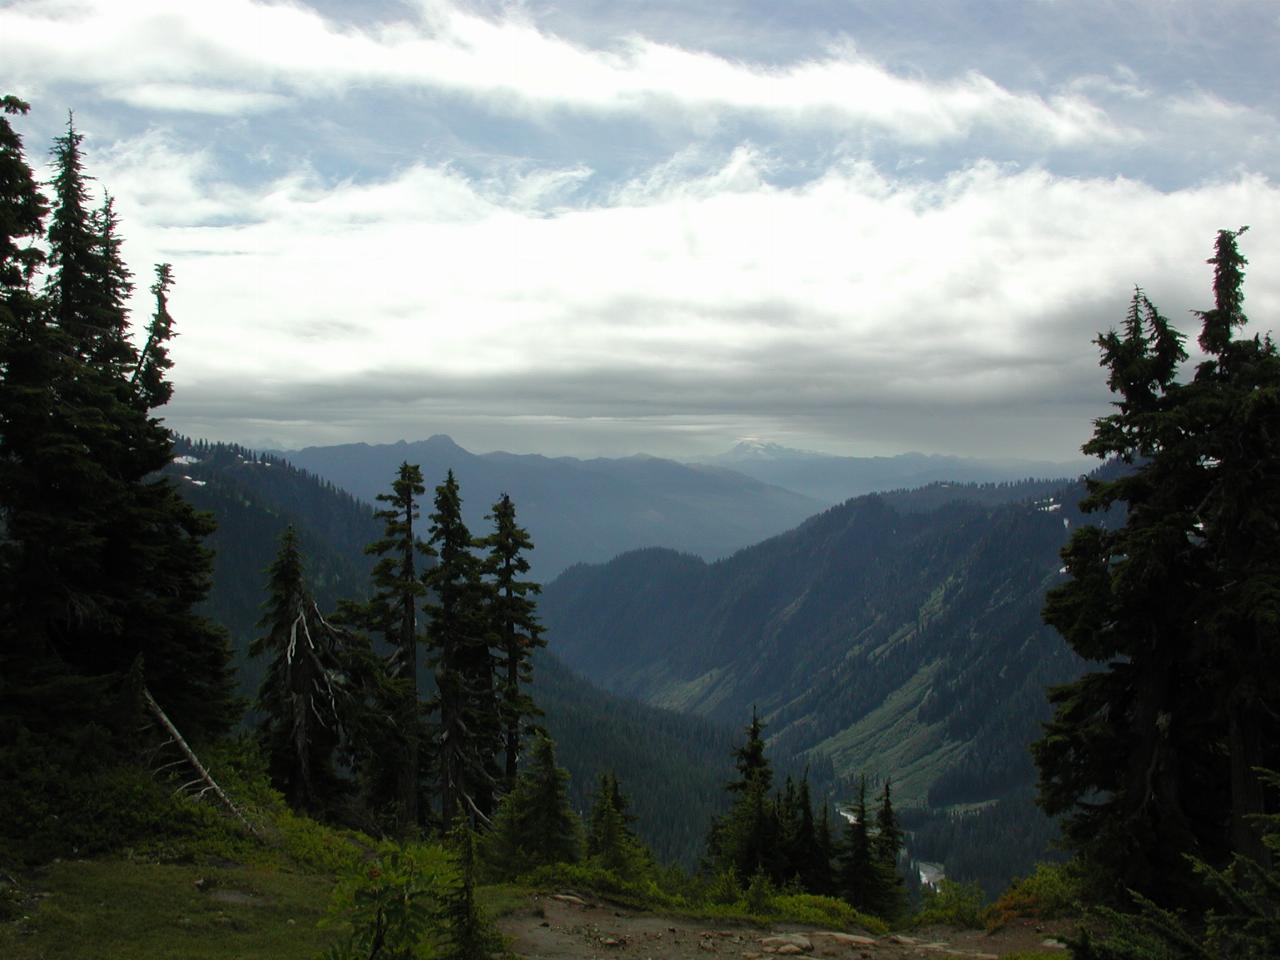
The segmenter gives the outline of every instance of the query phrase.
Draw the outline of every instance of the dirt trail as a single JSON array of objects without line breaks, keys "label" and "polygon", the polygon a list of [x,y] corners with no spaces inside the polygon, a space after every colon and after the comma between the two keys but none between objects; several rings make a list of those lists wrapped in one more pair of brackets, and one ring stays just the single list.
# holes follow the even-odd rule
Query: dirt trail
[{"label": "dirt trail", "polygon": [[1067,960],[1067,951],[1058,947],[1052,937],[1071,932],[1071,924],[1031,924],[1007,927],[995,934],[935,928],[877,937],[862,933],[841,933],[789,925],[766,931],[750,926],[711,926],[695,921],[652,915],[568,894],[532,897],[528,906],[503,918],[498,924],[517,956],[533,960],[599,960],[611,957],[629,960],[704,960],[714,956],[744,960],[770,960],[775,956],[828,957],[843,960],[993,960],[1016,952],[1039,951],[1058,953]]}]

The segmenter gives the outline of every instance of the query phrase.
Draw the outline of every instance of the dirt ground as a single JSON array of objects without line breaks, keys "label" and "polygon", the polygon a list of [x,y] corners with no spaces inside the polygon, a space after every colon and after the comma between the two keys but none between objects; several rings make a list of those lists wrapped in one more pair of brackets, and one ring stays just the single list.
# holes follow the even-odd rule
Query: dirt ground
[{"label": "dirt ground", "polygon": [[842,933],[792,926],[767,931],[748,926],[710,927],[695,921],[639,913],[603,902],[587,900],[568,894],[534,896],[526,907],[505,917],[498,924],[515,954],[528,960],[593,960],[616,957],[628,960],[707,960],[711,956],[748,960],[759,960],[788,955],[856,960],[906,960],[912,958],[990,960],[1025,951],[1058,952],[1066,960],[1068,953],[1054,937],[1073,932],[1071,923],[1029,923],[1008,926],[994,934],[935,927],[879,937],[856,933]]}]

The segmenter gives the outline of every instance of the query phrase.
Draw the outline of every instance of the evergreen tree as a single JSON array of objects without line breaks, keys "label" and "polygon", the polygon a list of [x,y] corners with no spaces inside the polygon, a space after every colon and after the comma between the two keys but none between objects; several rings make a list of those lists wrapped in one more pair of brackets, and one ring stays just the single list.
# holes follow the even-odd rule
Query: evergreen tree
[{"label": "evergreen tree", "polygon": [[444,960],[488,960],[501,944],[494,932],[485,921],[475,896],[476,874],[476,846],[474,832],[461,820],[450,832],[449,837],[457,877],[455,887],[445,898],[442,912],[446,927],[446,935],[442,951],[432,954]]},{"label": "evergreen tree", "polygon": [[[5,122],[5,163],[13,179],[6,181],[3,358],[3,395],[0,447],[4,484],[0,496],[5,526],[5,634],[20,638],[28,666],[39,662],[41,675],[102,680],[124,677],[141,658],[146,686],[188,738],[197,740],[227,730],[234,717],[228,652],[224,634],[192,610],[207,593],[211,559],[199,542],[211,528],[208,520],[194,513],[168,481],[154,476],[172,458],[171,436],[152,412],[169,398],[163,367],[153,368],[145,386],[139,383],[140,358],[128,337],[127,299],[132,281],[122,259],[117,220],[110,201],[97,213],[89,213],[79,136],[72,125],[55,143],[54,207],[48,228],[48,272],[42,296],[31,290],[38,255],[16,249],[15,238],[28,236],[43,203],[25,192],[19,143]],[[163,352],[168,327],[155,344]]]},{"label": "evergreen tree", "polygon": [[484,572],[491,578],[494,630],[499,638],[503,669],[500,682],[500,706],[505,752],[505,788],[510,790],[515,783],[523,723],[526,719],[538,716],[540,712],[524,689],[532,681],[532,656],[535,649],[546,644],[536,619],[534,595],[540,592],[539,584],[518,579],[528,573],[529,563],[525,555],[534,546],[527,532],[516,523],[515,509],[510,497],[504,493],[488,516],[494,521],[495,531],[483,541],[489,552],[484,563]]},{"label": "evergreen tree", "polygon": [[761,871],[771,878],[780,873],[779,828],[777,806],[771,799],[772,768],[764,753],[763,726],[755,709],[747,731],[747,741],[734,752],[739,777],[726,788],[738,796],[729,812],[714,822],[708,840],[708,860],[717,871],[732,868],[739,879],[748,878]]},{"label": "evergreen tree", "polygon": [[876,817],[876,833],[872,840],[872,856],[876,885],[870,912],[887,920],[891,921],[903,915],[906,910],[905,884],[897,868],[898,853],[901,849],[904,835],[892,808],[891,795],[891,779],[886,779]]},{"label": "evergreen tree", "polygon": [[857,802],[847,814],[845,837],[839,856],[839,875],[838,880],[842,897],[857,909],[871,913],[876,889],[875,862],[872,850],[866,799],[866,774],[860,776]]},{"label": "evergreen tree", "polygon": [[569,804],[567,792],[568,773],[557,765],[552,741],[545,737],[535,739],[530,764],[518,777],[514,788],[503,798],[494,821],[493,829],[486,839],[487,858],[498,875],[510,879],[543,865],[576,862],[580,856],[581,824]]},{"label": "evergreen tree", "polygon": [[587,851],[588,859],[625,880],[635,879],[651,865],[650,855],[631,828],[634,818],[628,812],[629,803],[622,793],[616,775],[610,772],[601,774],[591,808],[587,831]]},{"label": "evergreen tree", "polygon": [[284,792],[290,805],[298,809],[317,813],[333,798],[339,785],[333,760],[358,703],[357,685],[351,675],[355,638],[324,619],[305,584],[302,557],[292,525],[283,534],[279,551],[268,572],[268,597],[260,626],[267,632],[250,644],[250,656],[272,655],[256,704],[263,717],[259,727],[274,783]]},{"label": "evergreen tree", "polygon": [[816,824],[814,849],[805,884],[807,890],[820,895],[832,895],[836,893],[836,884],[832,869],[832,865],[835,858],[835,844],[832,834],[830,820],[830,802],[824,800],[821,816]]},{"label": "evergreen tree", "polygon": [[1098,337],[1117,412],[1098,420],[1085,452],[1133,465],[1116,479],[1092,481],[1083,509],[1123,508],[1123,526],[1079,528],[1062,554],[1070,580],[1049,593],[1044,616],[1082,657],[1108,665],[1050,693],[1056,714],[1033,750],[1040,773],[1040,800],[1047,813],[1064,816],[1064,835],[1114,897],[1127,887],[1168,902],[1199,895],[1183,855],[1191,853],[1218,867],[1234,851],[1261,861],[1266,855],[1250,817],[1263,811],[1263,794],[1254,768],[1280,765],[1280,682],[1274,669],[1280,593],[1280,359],[1270,338],[1235,339],[1232,332],[1243,324],[1243,259],[1237,248],[1239,232],[1221,231],[1214,254],[1214,309],[1202,312],[1201,348],[1207,357],[1189,382],[1178,382],[1179,364],[1186,358],[1182,337],[1138,290],[1122,329]]},{"label": "evergreen tree", "polygon": [[387,506],[375,512],[375,517],[385,522],[384,536],[367,547],[366,552],[379,557],[372,573],[374,594],[361,613],[364,625],[381,633],[391,650],[386,671],[392,686],[386,712],[395,722],[381,725],[398,746],[394,775],[398,830],[403,836],[419,824],[420,751],[424,735],[419,699],[417,650],[420,639],[417,613],[427,590],[418,569],[419,558],[430,558],[431,548],[416,538],[414,526],[419,514],[416,498],[426,492],[419,466],[404,463],[400,466],[390,494],[379,494],[377,500]]},{"label": "evergreen tree", "polygon": [[472,552],[475,543],[462,518],[458,485],[450,469],[444,483],[436,487],[430,541],[437,554],[439,563],[425,575],[425,583],[435,592],[435,602],[428,604],[428,640],[433,653],[438,694],[433,704],[439,712],[438,757],[442,821],[447,827],[459,815],[471,822],[486,822],[492,813],[496,779],[495,755],[500,747],[501,728],[490,650],[489,592],[481,580],[480,562]]}]

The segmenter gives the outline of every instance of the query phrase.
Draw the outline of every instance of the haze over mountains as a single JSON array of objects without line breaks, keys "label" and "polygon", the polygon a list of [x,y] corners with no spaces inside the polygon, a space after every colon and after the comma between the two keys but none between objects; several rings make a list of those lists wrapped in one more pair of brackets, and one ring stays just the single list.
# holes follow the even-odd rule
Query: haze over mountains
[{"label": "haze over mountains", "polygon": [[792,490],[829,504],[839,503],[851,497],[878,491],[913,488],[941,482],[964,483],[999,483],[1024,479],[1074,477],[1091,469],[1095,465],[1085,460],[1059,462],[1009,459],[982,459],[924,454],[912,452],[894,456],[860,457],[839,456],[790,448],[765,440],[746,438],[738,442],[728,451],[701,461],[731,469],[762,482]]},{"label": "haze over mountains", "polygon": [[535,577],[546,581],[577,562],[604,562],[629,549],[657,545],[713,560],[792,528],[829,505],[869,491],[922,486],[936,481],[992,482],[1077,475],[1080,465],[1025,462],[1000,462],[909,454],[899,457],[863,458],[825,456],[758,442],[744,442],[710,462],[686,463],[644,455],[588,460],[495,452],[475,455],[441,434],[422,441],[311,447],[282,454],[293,464],[329,481],[369,503],[386,491],[401,461],[420,465],[430,490],[451,468],[460,483],[466,522],[477,535],[488,529],[485,515],[502,493],[509,493],[537,548],[531,556]]}]

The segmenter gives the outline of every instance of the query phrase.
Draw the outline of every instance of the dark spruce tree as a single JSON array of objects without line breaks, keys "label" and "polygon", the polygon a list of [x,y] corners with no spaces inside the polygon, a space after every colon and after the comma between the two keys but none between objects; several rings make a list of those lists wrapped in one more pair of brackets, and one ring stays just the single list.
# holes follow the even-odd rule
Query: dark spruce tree
[{"label": "dark spruce tree", "polygon": [[589,861],[625,880],[635,880],[652,865],[651,855],[637,837],[631,827],[635,818],[628,813],[629,802],[622,793],[618,779],[611,771],[600,775],[597,790],[590,809],[587,830],[587,856]]},{"label": "dark spruce tree", "polygon": [[49,269],[41,296],[32,292],[37,257],[14,248],[14,238],[28,236],[41,202],[24,192],[20,152],[6,121],[6,163],[15,177],[6,181],[6,328],[3,336],[4,420],[0,425],[4,479],[6,634],[17,636],[44,678],[109,686],[142,662],[145,684],[188,738],[198,741],[227,731],[235,716],[225,636],[191,610],[207,593],[211,560],[200,544],[209,522],[193,512],[167,480],[155,476],[173,455],[170,434],[153,414],[170,396],[160,358],[171,326],[161,295],[156,314],[165,318],[147,354],[140,356],[130,340],[126,300],[132,285],[121,256],[116,217],[109,201],[96,215],[89,210],[80,136],[72,126],[54,142],[54,204],[47,237]]},{"label": "dark spruce tree", "polygon": [[[383,725],[386,734],[397,746],[394,771],[397,832],[405,836],[420,824],[419,797],[421,789],[421,749],[426,735],[420,703],[418,680],[419,611],[427,590],[419,567],[429,564],[432,550],[416,537],[415,526],[419,513],[416,499],[426,491],[419,466],[404,463],[400,467],[390,493],[376,497],[385,506],[374,514],[385,523],[384,536],[367,547],[366,552],[379,557],[372,574],[374,594],[359,616],[367,628],[381,634],[390,649],[386,672],[390,684],[385,713],[393,722]],[[386,749],[385,742],[373,753],[381,755]]]},{"label": "dark spruce tree", "polygon": [[903,844],[904,835],[893,809],[891,797],[891,780],[886,778],[876,815],[876,833],[872,840],[872,856],[877,884],[870,912],[891,922],[903,916],[907,908],[905,885],[897,867],[898,856]]},{"label": "dark spruce tree", "polygon": [[515,785],[520,747],[526,722],[541,714],[526,689],[532,680],[532,658],[535,649],[546,644],[536,617],[535,595],[541,590],[538,584],[521,578],[528,574],[529,564],[526,553],[534,548],[527,532],[517,524],[514,505],[508,495],[503,494],[489,515],[496,529],[482,542],[488,551],[483,568],[492,589],[491,606],[494,631],[498,637],[500,654],[499,706],[505,754],[504,786],[509,790]]},{"label": "dark spruce tree", "polygon": [[1055,715],[1033,750],[1040,775],[1040,801],[1047,813],[1064,816],[1065,839],[1092,870],[1101,894],[1121,898],[1127,888],[1168,904],[1198,898],[1186,854],[1220,868],[1234,851],[1260,862],[1267,856],[1252,819],[1266,809],[1257,767],[1280,767],[1280,680],[1276,623],[1280,622],[1280,375],[1280,358],[1270,337],[1235,338],[1234,331],[1243,325],[1243,259],[1237,247],[1239,232],[1221,231],[1212,257],[1214,308],[1201,313],[1200,346],[1207,358],[1187,383],[1177,379],[1185,354],[1182,337],[1138,290],[1122,328],[1098,337],[1117,410],[1098,420],[1085,452],[1132,465],[1116,479],[1092,481],[1083,509],[1122,508],[1124,526],[1080,528],[1063,552],[1069,580],[1049,593],[1044,615],[1079,655],[1104,666],[1050,692]]},{"label": "dark spruce tree", "polygon": [[737,797],[727,814],[713,822],[708,839],[708,861],[717,872],[731,868],[741,883],[760,873],[777,880],[780,872],[779,822],[777,808],[770,796],[772,785],[772,768],[764,752],[763,725],[753,708],[752,720],[746,729],[747,740],[734,754],[739,778],[726,786]]},{"label": "dark spruce tree", "polygon": [[838,855],[838,883],[842,897],[855,908],[867,912],[873,912],[877,884],[875,861],[872,849],[866,797],[866,778],[864,773],[859,780],[857,801],[846,815],[846,827],[844,840]]},{"label": "dark spruce tree", "polygon": [[258,731],[268,758],[272,779],[293,808],[319,814],[332,806],[341,788],[335,765],[337,753],[360,708],[361,686],[354,676],[360,639],[325,620],[305,583],[302,557],[291,525],[282,537],[278,554],[268,571],[268,597],[260,627],[266,632],[250,645],[250,656],[271,656],[255,705],[262,716]]},{"label": "dark spruce tree", "polygon": [[569,774],[557,765],[553,743],[547,737],[538,737],[533,744],[530,761],[518,777],[515,786],[503,799],[494,818],[493,828],[485,838],[485,858],[497,876],[510,880],[539,866],[578,862],[581,850],[581,825],[569,802],[567,789]]},{"label": "dark spruce tree", "polygon": [[427,634],[435,671],[437,694],[432,706],[438,711],[437,757],[442,824],[446,830],[459,817],[473,825],[486,823],[492,815],[497,781],[495,758],[501,746],[500,718],[491,653],[490,592],[482,581],[480,561],[472,551],[476,544],[462,519],[459,489],[451,469],[443,483],[436,487],[429,542],[438,556],[437,564],[426,574],[425,581],[435,596],[426,608],[429,618]]}]

